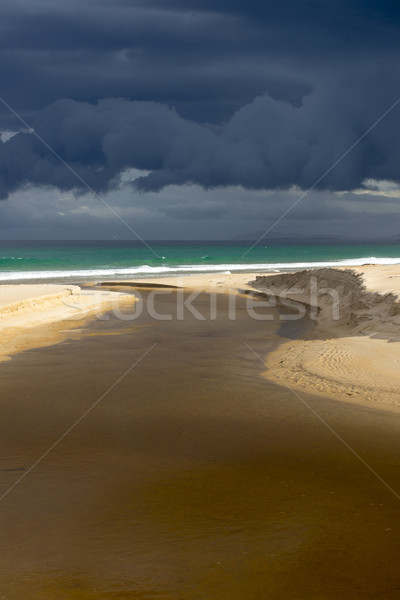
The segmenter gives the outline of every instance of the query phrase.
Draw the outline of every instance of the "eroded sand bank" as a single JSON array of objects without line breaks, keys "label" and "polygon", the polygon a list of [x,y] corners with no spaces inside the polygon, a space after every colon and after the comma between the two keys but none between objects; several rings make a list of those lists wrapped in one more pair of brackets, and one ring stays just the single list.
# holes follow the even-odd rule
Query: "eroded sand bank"
[{"label": "eroded sand bank", "polygon": [[[318,313],[312,329],[302,339],[285,343],[267,357],[265,376],[269,379],[297,390],[332,396],[338,399],[360,402],[370,401],[383,408],[400,406],[400,267],[367,266],[359,269],[349,270],[323,269],[258,278],[254,285],[258,290],[279,295],[284,289],[286,298],[300,301],[316,305]],[[312,277],[318,293],[313,299],[311,292]]]},{"label": "eroded sand bank", "polygon": [[62,321],[65,329],[72,328],[79,328],[87,318],[96,314],[100,314],[117,306],[135,301],[135,296],[115,292],[92,290],[84,290],[76,285],[38,284],[17,284],[13,285],[0,285],[0,361],[17,352],[28,349],[49,345],[61,341],[65,337],[58,324]]}]

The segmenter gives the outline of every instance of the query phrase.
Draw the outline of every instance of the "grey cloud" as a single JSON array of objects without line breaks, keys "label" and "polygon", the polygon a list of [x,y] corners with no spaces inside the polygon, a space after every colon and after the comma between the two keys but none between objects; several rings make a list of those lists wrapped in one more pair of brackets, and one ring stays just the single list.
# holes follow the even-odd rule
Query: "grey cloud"
[{"label": "grey cloud", "polygon": [[[278,192],[248,191],[235,187],[206,192],[198,186],[172,186],[160,193],[138,194],[126,186],[105,196],[107,203],[145,239],[228,239],[248,233],[266,230],[297,197],[294,192]],[[9,202],[0,202],[0,231],[2,239],[90,239],[131,238],[130,234],[107,208],[90,195],[83,196],[77,200],[70,194],[39,188],[28,188],[12,195]],[[396,207],[378,213],[370,202],[363,203],[357,196],[354,204],[346,200],[329,191],[313,191],[275,229],[271,237],[288,237],[299,234],[308,235],[327,235],[346,239],[387,238],[400,235]],[[213,206],[221,213],[219,219],[213,211]],[[271,234],[265,238],[265,244],[269,245]]]},{"label": "grey cloud", "polygon": [[[395,57],[400,47],[398,4],[389,1],[335,0],[328,2],[313,0],[248,1],[202,0],[131,0],[127,1],[59,0],[4,0],[0,8],[0,74],[3,96],[17,110],[30,118],[47,105],[63,97],[94,103],[103,97],[122,97],[134,100],[152,100],[174,106],[183,117],[202,122],[225,122],[239,108],[266,91],[273,97],[299,104],[305,93],[325,75],[333,76],[345,72],[358,79],[360,70],[366,69],[371,82],[387,90],[396,83],[399,69]],[[0,107],[0,119],[5,129],[13,123],[6,111]]]},{"label": "grey cloud", "polygon": [[[259,230],[259,219],[269,225],[296,199],[286,190],[294,185],[306,190],[363,134],[400,94],[400,69],[397,59],[400,46],[400,5],[393,0],[303,0],[52,0],[3,0],[0,9],[0,63],[1,95],[91,187],[112,201],[121,194],[121,173],[132,167],[145,171],[125,192],[120,210],[144,225],[144,235],[163,237],[164,221],[171,237],[182,235],[229,237],[230,231]],[[19,222],[29,218],[35,232],[43,221],[41,235],[76,236],[107,235],[106,216],[100,217],[91,203],[91,214],[77,213],[62,216],[64,193],[51,205],[55,189],[79,194],[78,204],[85,202],[85,187],[33,136],[21,131],[15,136],[0,135],[0,198],[13,197],[9,203],[0,203],[1,218],[10,235],[19,235]],[[317,226],[353,233],[358,227],[373,232],[375,222],[393,231],[396,200],[387,197],[346,193],[340,198],[326,190],[350,190],[361,187],[366,178],[400,181],[400,154],[398,136],[400,105],[318,184],[317,196],[310,195],[280,225],[293,228]],[[20,122],[0,103],[0,133],[20,130]],[[46,194],[46,204],[37,198],[33,207],[30,199],[37,194]]]},{"label": "grey cloud", "polygon": [[[283,189],[295,185],[305,189],[313,185],[321,176],[384,113],[394,96],[381,90],[374,92],[367,84],[354,86],[347,80],[337,81],[316,87],[298,107],[265,94],[238,110],[226,124],[218,128],[200,124],[183,118],[173,109],[160,103],[112,99],[100,101],[95,105],[62,99],[42,110],[33,124],[34,131],[93,189],[102,192],[115,188],[122,172],[128,168],[147,170],[149,174],[138,178],[133,185],[141,191],[158,191],[169,185],[197,184],[206,189],[238,184],[247,189]],[[400,107],[397,107],[355,147],[349,155],[317,184],[320,189],[350,190],[361,186],[366,178],[400,181],[400,143],[397,131],[400,120]],[[63,190],[86,190],[80,181],[31,133],[21,132],[0,145],[0,196],[5,198],[13,191],[26,184],[47,185]],[[364,104],[368,93],[368,107]]]}]

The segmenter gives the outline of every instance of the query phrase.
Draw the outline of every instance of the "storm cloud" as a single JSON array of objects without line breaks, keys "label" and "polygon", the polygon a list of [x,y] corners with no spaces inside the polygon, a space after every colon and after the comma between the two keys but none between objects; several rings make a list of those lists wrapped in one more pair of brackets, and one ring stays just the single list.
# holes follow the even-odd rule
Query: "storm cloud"
[{"label": "storm cloud", "polygon": [[[33,124],[33,132],[21,132],[0,145],[0,192],[2,199],[25,184],[50,185],[62,190],[86,190],[87,186],[99,192],[117,187],[121,173],[130,168],[150,172],[134,181],[135,187],[143,191],[158,191],[168,185],[194,183],[207,189],[237,184],[248,189],[284,189],[294,185],[304,189],[310,187],[367,131],[389,106],[390,96],[384,98],[381,92],[374,97],[371,90],[353,86],[348,82],[340,81],[333,85],[315,88],[297,108],[286,101],[273,99],[268,94],[258,97],[237,111],[227,123],[218,127],[202,124],[183,118],[172,108],[159,103],[111,99],[100,100],[96,105],[69,100],[60,100],[40,111]],[[399,136],[400,110],[395,107],[393,113],[375,127],[339,164],[320,180],[317,188],[336,190],[349,190],[361,187],[365,178],[400,181],[400,140]],[[364,105],[364,98],[368,93],[368,111]],[[70,165],[74,173],[67,169],[63,161]]]},{"label": "storm cloud", "polygon": [[[106,194],[117,193],[125,172],[134,168],[141,172],[132,184],[132,202],[138,202],[138,192],[165,194],[167,189],[194,185],[211,192],[240,186],[248,191],[306,189],[315,185],[320,191],[348,191],[362,188],[367,179],[400,182],[400,104],[379,120],[400,96],[400,6],[390,0],[333,0],[329,3],[318,0],[102,0],[4,0],[0,9],[0,95],[12,110],[0,101],[0,198],[4,199],[24,188],[55,189],[80,195],[90,189]],[[206,200],[207,214],[221,214],[210,206],[217,196]],[[174,206],[171,215],[187,214],[187,208]],[[360,143],[339,160],[361,138]]]}]

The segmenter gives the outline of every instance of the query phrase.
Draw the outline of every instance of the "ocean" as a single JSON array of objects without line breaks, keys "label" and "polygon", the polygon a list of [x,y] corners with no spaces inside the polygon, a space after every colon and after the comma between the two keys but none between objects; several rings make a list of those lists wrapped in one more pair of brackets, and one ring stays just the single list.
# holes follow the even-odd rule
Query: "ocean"
[{"label": "ocean", "polygon": [[140,241],[0,241],[0,282],[45,281],[59,280],[76,281],[126,277],[144,278],[210,272],[247,272],[289,270],[321,267],[372,264],[400,264],[400,244],[384,244],[288,245],[268,244],[267,239],[251,249],[251,242],[211,241],[184,242],[180,241],[150,241],[147,246]]}]

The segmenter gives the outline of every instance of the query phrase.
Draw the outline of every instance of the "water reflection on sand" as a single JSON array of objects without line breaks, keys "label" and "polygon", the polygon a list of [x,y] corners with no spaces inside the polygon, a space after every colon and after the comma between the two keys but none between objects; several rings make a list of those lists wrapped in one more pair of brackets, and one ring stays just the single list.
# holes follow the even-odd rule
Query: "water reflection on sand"
[{"label": "water reflection on sand", "polygon": [[[158,346],[0,503],[1,527],[1,592],[6,599],[202,599],[277,599],[399,598],[400,582],[397,557],[400,549],[399,502],[289,391],[267,383],[260,375],[261,366],[244,342],[263,355],[276,341],[274,322],[251,320],[245,310],[239,310],[235,321],[228,320],[226,299],[221,295],[217,320],[152,321],[144,314],[135,322],[111,320],[92,322],[81,340],[22,354],[1,365],[1,491],[6,490],[123,373],[156,341]],[[400,419],[396,415],[311,397],[309,403],[393,488],[400,489]],[[157,300],[160,313],[173,312],[173,295],[164,295]],[[205,294],[195,304],[206,313],[209,300]]]}]

